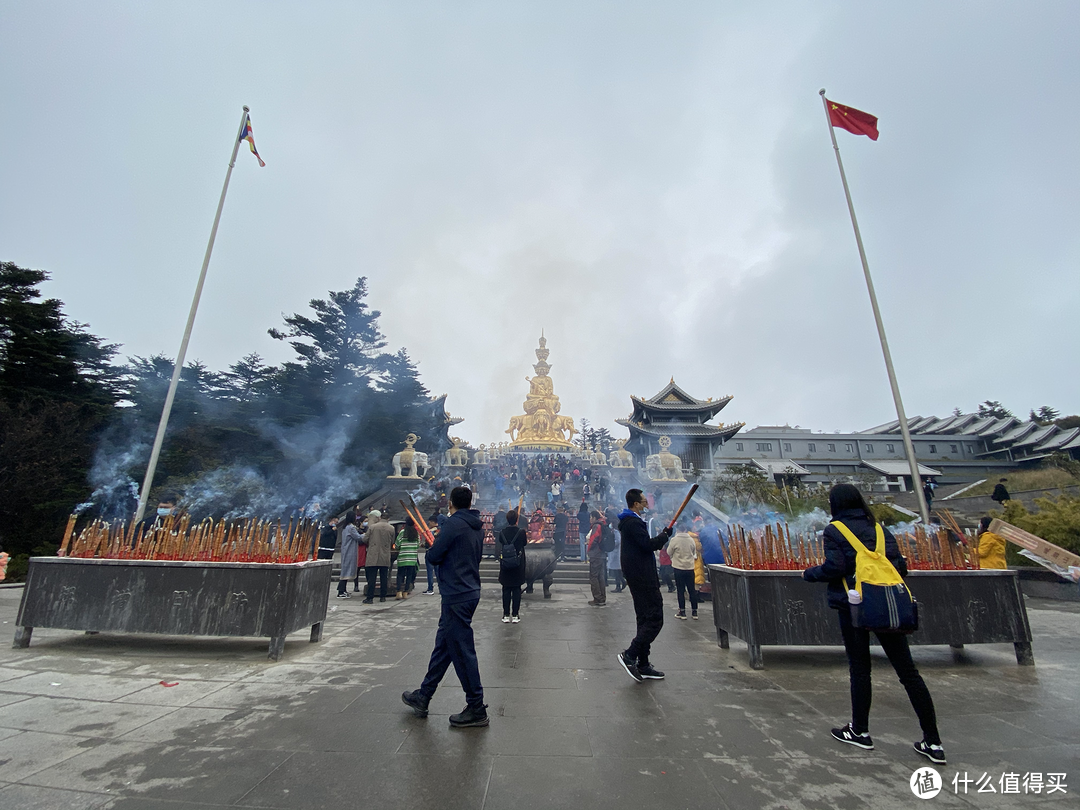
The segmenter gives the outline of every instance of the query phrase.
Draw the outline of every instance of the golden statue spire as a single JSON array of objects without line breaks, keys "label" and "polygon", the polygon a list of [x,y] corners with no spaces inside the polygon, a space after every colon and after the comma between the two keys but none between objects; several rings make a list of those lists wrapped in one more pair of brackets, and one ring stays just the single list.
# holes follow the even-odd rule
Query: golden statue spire
[{"label": "golden statue spire", "polygon": [[507,432],[511,437],[510,448],[520,450],[555,451],[570,451],[573,447],[571,440],[576,432],[573,418],[559,415],[561,407],[559,397],[554,394],[552,378],[548,375],[552,366],[546,361],[550,353],[546,346],[547,342],[542,332],[536,352],[537,361],[533,366],[536,376],[524,378],[530,383],[530,390],[523,405],[525,414],[512,417]]}]

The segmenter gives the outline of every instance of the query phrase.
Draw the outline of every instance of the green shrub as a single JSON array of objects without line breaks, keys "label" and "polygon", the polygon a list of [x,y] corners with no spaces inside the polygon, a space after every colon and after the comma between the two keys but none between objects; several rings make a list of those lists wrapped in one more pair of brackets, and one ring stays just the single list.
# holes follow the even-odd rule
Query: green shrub
[{"label": "green shrub", "polygon": [[[1040,498],[1035,500],[1037,512],[1031,512],[1019,501],[1009,501],[1001,513],[990,514],[1075,554],[1080,554],[1080,496],[1061,495],[1057,498]],[[1019,548],[1009,542],[1006,551],[1007,562],[1012,565],[1034,565],[1031,561],[1019,554]]]},{"label": "green shrub", "polygon": [[871,510],[878,521],[886,526],[890,526],[910,521],[912,518],[896,510],[886,503],[870,504]]}]

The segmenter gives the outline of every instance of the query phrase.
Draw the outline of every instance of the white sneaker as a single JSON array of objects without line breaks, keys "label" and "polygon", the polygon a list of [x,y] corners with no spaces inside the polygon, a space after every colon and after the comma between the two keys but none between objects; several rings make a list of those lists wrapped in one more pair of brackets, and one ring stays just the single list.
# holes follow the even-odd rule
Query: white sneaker
[{"label": "white sneaker", "polygon": [[512,619],[508,616],[504,615],[501,619],[502,623],[510,623]]},{"label": "white sneaker", "polygon": [[518,623],[521,621],[520,620],[519,616],[514,615],[516,616],[511,617],[511,623]]}]

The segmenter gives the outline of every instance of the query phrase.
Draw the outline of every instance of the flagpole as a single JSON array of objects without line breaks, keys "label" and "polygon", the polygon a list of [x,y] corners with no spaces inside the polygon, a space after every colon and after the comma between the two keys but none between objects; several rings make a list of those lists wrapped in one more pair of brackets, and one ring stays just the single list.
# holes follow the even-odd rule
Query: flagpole
[{"label": "flagpole", "polygon": [[226,175],[193,299],[157,430],[147,469],[141,490],[135,518],[136,523],[144,516],[151,487],[186,356],[188,346],[203,288],[232,172],[250,108],[244,105],[238,132],[233,145]]},{"label": "flagpole", "polygon": [[918,470],[918,464],[910,434],[881,315],[846,177],[825,94],[825,89],[821,89],[819,93],[821,97],[854,231],[866,283],[884,358],[902,436],[920,512],[924,525],[929,525],[929,511],[923,491],[921,477]]}]

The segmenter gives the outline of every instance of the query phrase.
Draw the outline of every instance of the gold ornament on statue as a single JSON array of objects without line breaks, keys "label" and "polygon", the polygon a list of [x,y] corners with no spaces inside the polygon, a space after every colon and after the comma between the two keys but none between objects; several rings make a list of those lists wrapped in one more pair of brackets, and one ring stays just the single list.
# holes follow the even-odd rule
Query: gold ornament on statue
[{"label": "gold ornament on statue", "polygon": [[531,385],[523,406],[524,414],[511,417],[509,427],[505,432],[511,436],[509,450],[529,450],[567,452],[573,449],[571,441],[576,432],[572,417],[559,415],[561,405],[558,396],[554,394],[553,382],[549,374],[551,367],[547,362],[549,351],[546,347],[546,338],[542,335],[539,341],[539,347],[535,352],[538,361],[533,365],[536,376],[524,378]]}]

